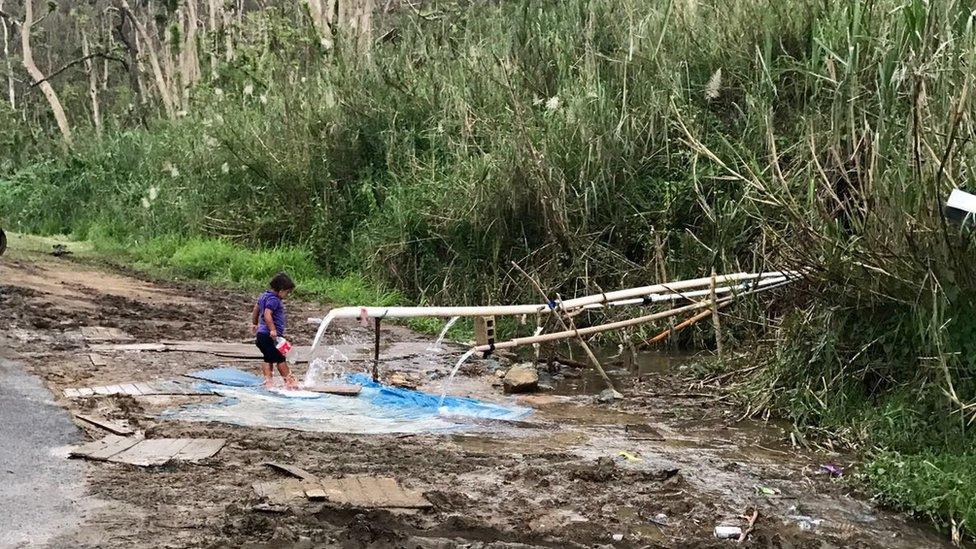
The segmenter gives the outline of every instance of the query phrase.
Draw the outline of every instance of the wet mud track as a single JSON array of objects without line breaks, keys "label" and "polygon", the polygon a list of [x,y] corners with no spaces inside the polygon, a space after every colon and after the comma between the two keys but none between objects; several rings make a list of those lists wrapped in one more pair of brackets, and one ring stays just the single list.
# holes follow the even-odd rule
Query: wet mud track
[{"label": "wet mud track", "polygon": [[[68,400],[61,396],[64,388],[172,378],[197,369],[226,365],[257,371],[256,361],[236,361],[200,353],[117,352],[105,354],[106,366],[93,366],[81,326],[115,326],[143,343],[171,340],[246,341],[251,298],[234,292],[146,280],[136,274],[91,263],[14,252],[0,266],[0,347],[48,386],[58,404],[70,410],[126,421],[152,437],[226,438],[228,443],[214,458],[199,465],[180,463],[151,468],[85,461],[86,497],[99,503],[78,528],[49,543],[56,546],[149,547],[730,547],[734,541],[714,539],[713,528],[720,524],[745,525],[742,516],[758,510],[756,526],[743,547],[939,547],[943,539],[905,517],[877,509],[819,471],[820,464],[846,458],[803,452],[789,446],[787,433],[776,425],[735,420],[740,412],[711,397],[686,392],[688,383],[669,371],[649,372],[638,381],[626,372],[615,372],[627,399],[609,404],[598,403],[593,395],[541,393],[517,399],[537,411],[524,422],[511,424],[492,422],[452,434],[370,435],[320,433],[160,419],[162,410],[215,400],[211,397],[109,396]],[[390,476],[425,493],[433,509],[403,511],[358,509],[317,502],[270,506],[256,498],[252,483],[284,478],[262,464],[268,461],[286,462],[321,476],[368,474]],[[422,390],[436,392],[461,350],[382,363],[385,376],[398,372],[424,382]],[[464,367],[451,392],[506,403],[493,373],[497,362],[481,360]],[[321,306],[289,302],[292,340],[307,344],[315,329],[299,320],[324,314]],[[369,343],[371,334],[351,324],[338,327],[331,340]],[[431,341],[391,325],[383,332],[384,341]],[[106,435],[95,427],[79,423],[88,441]]]}]

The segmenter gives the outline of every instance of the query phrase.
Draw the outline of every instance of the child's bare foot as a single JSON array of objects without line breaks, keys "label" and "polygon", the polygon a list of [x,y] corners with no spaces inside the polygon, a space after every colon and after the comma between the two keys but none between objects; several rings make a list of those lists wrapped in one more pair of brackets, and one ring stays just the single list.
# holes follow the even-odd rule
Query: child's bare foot
[{"label": "child's bare foot", "polygon": [[293,375],[289,375],[285,377],[285,388],[293,390],[297,390],[299,387],[298,383],[296,379]]},{"label": "child's bare foot", "polygon": [[273,378],[271,377],[266,377],[263,384],[264,388],[269,389],[273,388],[274,384]]}]

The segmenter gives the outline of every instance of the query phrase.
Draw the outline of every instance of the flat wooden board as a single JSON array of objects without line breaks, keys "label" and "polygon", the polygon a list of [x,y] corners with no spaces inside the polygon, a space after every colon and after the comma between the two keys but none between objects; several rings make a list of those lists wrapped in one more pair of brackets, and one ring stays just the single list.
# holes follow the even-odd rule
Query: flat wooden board
[{"label": "flat wooden board", "polygon": [[104,438],[75,447],[69,453],[69,457],[77,457],[143,466],[161,465],[173,460],[195,462],[213,456],[224,446],[225,439],[201,439],[179,438],[144,439],[140,436],[125,437],[114,435],[109,435]]},{"label": "flat wooden board", "polygon": [[125,463],[140,466],[162,465],[169,461],[181,450],[190,443],[190,439],[180,439],[162,438],[144,440],[124,451],[111,456],[107,461],[118,463]]},{"label": "flat wooden board", "polygon": [[150,395],[154,394],[152,387],[148,383],[140,382],[134,382],[133,384],[138,391],[143,395]]},{"label": "flat wooden board", "polygon": [[135,431],[127,425],[121,422],[96,417],[82,414],[75,414],[75,417],[82,421],[110,432],[116,435],[127,436],[133,434]]},{"label": "flat wooden board", "polygon": [[264,465],[291,475],[304,480],[313,479],[317,478],[315,475],[305,470],[298,467],[277,462],[265,462]]},{"label": "flat wooden board", "polygon": [[347,396],[355,396],[359,394],[362,389],[361,385],[355,384],[340,384],[324,384],[307,387],[305,389],[313,392]]},{"label": "flat wooden board", "polygon": [[111,327],[83,327],[80,329],[83,337],[88,341],[96,341],[100,342],[111,341],[130,341],[134,339],[132,336],[117,328]]},{"label": "flat wooden board", "polygon": [[126,383],[121,385],[122,388],[125,394],[132,396],[141,396],[142,392],[132,383]]},{"label": "flat wooden board", "polygon": [[303,480],[302,484],[306,497],[311,500],[323,500],[327,499],[327,494],[321,485],[317,480]]},{"label": "flat wooden board", "polygon": [[136,344],[98,344],[90,345],[91,349],[96,352],[130,351],[138,352],[143,351],[162,352],[167,350],[166,345],[158,343],[140,343]]},{"label": "flat wooden board", "polygon": [[97,460],[105,460],[118,453],[128,449],[143,440],[138,437],[123,437],[115,435],[110,435],[102,439],[80,445],[70,450],[69,457],[79,457]]},{"label": "flat wooden board", "polygon": [[80,388],[76,390],[78,390],[79,394],[80,397],[84,397],[93,396],[94,392],[92,388]]},{"label": "flat wooden board", "polygon": [[89,354],[89,358],[93,366],[97,367],[108,366],[108,359],[100,355],[93,353]]},{"label": "flat wooden board", "polygon": [[285,504],[297,500],[306,498],[305,491],[302,480],[298,479],[288,479],[282,480],[256,483],[252,485],[255,492],[260,498],[265,499],[270,503],[275,504]]},{"label": "flat wooden board", "polygon": [[287,503],[302,499],[325,500],[334,505],[347,505],[360,508],[404,508],[411,509],[432,507],[431,503],[419,491],[406,488],[390,477],[375,477],[367,475],[353,475],[341,478],[303,479],[294,479],[257,483],[253,487],[258,496],[266,499],[271,503]]},{"label": "flat wooden board", "polygon": [[225,439],[191,439],[190,443],[173,456],[173,460],[195,462],[209,458],[215,455],[225,444]]},{"label": "flat wooden board", "polygon": [[[326,498],[330,503],[365,508],[428,508],[433,506],[419,491],[405,488],[392,477],[377,477],[366,475],[352,475],[341,478],[324,478],[319,480],[322,489],[326,494]],[[310,485],[305,484],[307,491]]]},{"label": "flat wooden board", "polygon": [[73,388],[67,388],[62,392],[66,398],[76,398],[80,396],[80,392],[79,389]]}]

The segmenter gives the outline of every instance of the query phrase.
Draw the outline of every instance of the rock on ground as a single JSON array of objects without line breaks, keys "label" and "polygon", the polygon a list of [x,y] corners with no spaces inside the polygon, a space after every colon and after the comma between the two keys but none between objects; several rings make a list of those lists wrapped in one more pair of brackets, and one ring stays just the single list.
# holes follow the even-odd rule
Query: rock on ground
[{"label": "rock on ground", "polygon": [[503,379],[503,388],[505,393],[522,393],[534,391],[538,388],[539,376],[534,365],[526,363],[517,364],[510,368]]}]

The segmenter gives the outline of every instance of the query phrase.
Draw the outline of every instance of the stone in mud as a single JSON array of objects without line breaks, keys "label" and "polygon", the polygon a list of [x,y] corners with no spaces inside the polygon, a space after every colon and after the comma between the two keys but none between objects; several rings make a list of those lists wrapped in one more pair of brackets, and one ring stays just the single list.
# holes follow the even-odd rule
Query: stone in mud
[{"label": "stone in mud", "polygon": [[495,373],[496,377],[500,378],[504,378],[507,372],[503,369],[499,369],[495,371]]},{"label": "stone in mud", "polygon": [[601,392],[597,398],[598,402],[603,403],[610,403],[620,398],[620,394],[616,391],[608,388]]},{"label": "stone in mud", "polygon": [[534,365],[527,363],[517,364],[510,368],[503,379],[503,388],[505,393],[522,393],[535,391],[538,387],[539,380],[539,376]]}]

